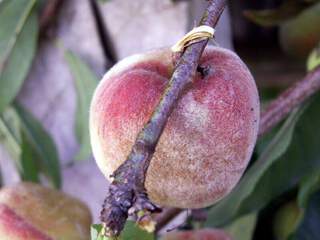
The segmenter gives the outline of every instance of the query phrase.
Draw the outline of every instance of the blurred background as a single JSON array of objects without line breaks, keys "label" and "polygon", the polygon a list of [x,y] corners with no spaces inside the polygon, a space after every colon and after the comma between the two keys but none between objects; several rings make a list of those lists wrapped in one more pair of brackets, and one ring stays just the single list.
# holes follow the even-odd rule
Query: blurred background
[{"label": "blurred background", "polygon": [[[86,202],[90,208],[95,222],[97,222],[103,200],[107,191],[108,184],[97,167],[91,153],[88,128],[88,110],[93,90],[106,71],[119,60],[134,53],[140,53],[150,49],[172,45],[197,24],[207,1],[193,0],[18,0],[0,0],[0,166],[3,185],[9,185],[22,180],[33,181],[54,186]],[[308,62],[310,69],[316,58],[314,54],[318,54],[317,45],[320,39],[320,2],[316,0],[241,0],[230,1],[218,25],[215,38],[211,43],[236,51],[252,72],[258,85],[263,106],[280,92],[306,75]],[[320,153],[316,143],[320,137],[315,132],[311,141],[309,135],[303,135],[298,144],[311,142],[313,148],[299,145],[304,152],[295,153],[295,160],[289,154],[282,162],[275,166],[264,166],[264,171],[252,180],[258,188],[241,197],[239,201],[253,197],[258,203],[235,210],[220,222],[212,221],[213,226],[229,224],[240,216],[247,214],[237,231],[248,231],[246,237],[234,239],[287,239],[287,232],[299,231],[295,220],[302,214],[295,203],[301,181],[308,175],[313,175],[312,188],[303,189],[311,196],[318,188],[320,181],[319,160]],[[282,125],[279,125],[276,130],[258,144],[252,163],[253,166],[259,159]],[[283,217],[281,211],[287,203],[291,203],[290,218]],[[316,205],[318,216],[305,217],[316,219],[312,224],[320,224],[320,205]],[[308,126],[315,126],[320,116],[312,112],[314,118],[308,122]],[[219,215],[219,209],[213,211],[212,218]],[[294,162],[291,169],[286,169],[290,160]],[[282,188],[275,187],[278,181],[282,181]],[[297,238],[300,239],[320,239],[320,232],[317,238]],[[304,156],[313,154],[310,161]],[[269,146],[269,152],[278,151]],[[264,179],[273,179],[272,183]],[[309,167],[301,167],[303,163]]]}]

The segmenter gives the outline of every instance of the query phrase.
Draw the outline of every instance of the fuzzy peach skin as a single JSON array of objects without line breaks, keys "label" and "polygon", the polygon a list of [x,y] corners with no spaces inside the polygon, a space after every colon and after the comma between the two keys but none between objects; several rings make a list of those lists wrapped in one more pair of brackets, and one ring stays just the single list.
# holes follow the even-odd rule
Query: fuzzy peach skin
[{"label": "fuzzy peach skin", "polygon": [[[204,77],[199,73],[195,76],[192,87],[183,95],[172,113],[160,138],[146,175],[145,187],[150,198],[153,202],[163,206],[169,206],[181,208],[199,208],[211,205],[229,193],[239,180],[245,169],[251,156],[256,141],[259,121],[259,101],[257,89],[253,78],[246,66],[236,54],[228,50],[217,47],[207,47],[201,59],[200,66],[204,68],[206,73]],[[125,161],[139,132],[150,117],[158,102],[174,70],[173,55],[168,48],[126,58],[113,67],[103,78],[96,90],[92,100],[90,112],[90,130],[92,147],[97,164],[107,178]]]},{"label": "fuzzy peach skin", "polygon": [[3,240],[90,240],[90,235],[91,216],[87,207],[80,201],[56,190],[50,189],[37,184],[29,183],[21,183],[14,186],[1,189],[0,194],[0,239]]},{"label": "fuzzy peach skin", "polygon": [[203,229],[199,230],[175,232],[169,233],[164,236],[161,240],[232,240],[231,236],[228,235],[228,234],[221,230],[213,229]]}]

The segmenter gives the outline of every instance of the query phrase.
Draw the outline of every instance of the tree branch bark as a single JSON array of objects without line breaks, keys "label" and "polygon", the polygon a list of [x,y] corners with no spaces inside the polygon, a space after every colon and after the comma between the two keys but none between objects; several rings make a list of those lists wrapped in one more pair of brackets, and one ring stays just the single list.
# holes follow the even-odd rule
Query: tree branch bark
[{"label": "tree branch bark", "polygon": [[[196,72],[200,58],[204,49],[208,42],[208,39],[193,44],[187,47],[178,62],[174,72],[158,105],[152,115],[151,118],[138,135],[132,150],[127,159],[113,174],[113,180],[109,188],[108,194],[103,206],[101,214],[101,221],[105,224],[106,235],[111,236],[115,236],[119,235],[125,224],[128,214],[129,208],[133,213],[142,212],[155,212],[160,209],[149,201],[144,186],[146,172],[158,141],[165,126],[168,118],[175,106],[181,96],[192,83],[193,78]],[[222,12],[226,4],[226,0],[209,0],[207,8],[199,25],[206,25],[215,27]]]},{"label": "tree branch bark", "polygon": [[[315,93],[320,90],[320,66],[315,69],[306,75],[302,80],[297,82],[287,89],[268,105],[266,109],[261,113],[259,131],[258,136],[261,137],[282,121],[292,110],[304,102]],[[157,223],[156,229],[160,230],[179,214],[183,211],[183,209],[167,208],[159,215],[155,219]]]},{"label": "tree branch bark", "polygon": [[262,112],[260,120],[259,136],[261,136],[270,130],[281,121],[296,107],[302,103],[312,95],[320,89],[320,66],[306,75],[304,79],[295,83],[281,94],[267,106],[267,108]]},{"label": "tree branch bark", "polygon": [[40,28],[40,34],[41,36],[45,36],[46,35],[48,30],[51,26],[56,20],[64,2],[66,1],[64,0],[51,0],[46,3],[41,12],[39,20]]}]

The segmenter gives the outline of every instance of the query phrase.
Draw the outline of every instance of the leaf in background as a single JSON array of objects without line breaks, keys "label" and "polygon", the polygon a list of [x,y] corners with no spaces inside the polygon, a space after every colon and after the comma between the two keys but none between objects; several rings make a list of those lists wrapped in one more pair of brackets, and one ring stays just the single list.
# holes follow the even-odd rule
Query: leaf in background
[{"label": "leaf in background", "polygon": [[21,179],[25,181],[29,181],[33,182],[38,183],[40,182],[39,175],[40,170],[38,165],[37,163],[36,154],[33,149],[30,145],[28,141],[28,139],[22,131],[21,136],[21,157],[20,155],[21,166],[23,170],[21,174]]},{"label": "leaf in background", "polygon": [[319,29],[320,19],[320,2],[319,2],[305,9],[295,17],[283,23],[280,27],[278,33],[279,42],[281,47],[283,51],[289,55],[302,58],[306,58],[311,51],[316,47],[320,40],[320,33]]},{"label": "leaf in background", "polygon": [[5,107],[14,99],[21,87],[23,82],[26,77],[34,56],[35,55],[38,33],[38,24],[36,10],[36,0],[6,0],[1,4],[0,13],[0,21],[1,25],[0,30],[0,112],[4,111]]},{"label": "leaf in background", "polygon": [[0,143],[3,144],[10,154],[12,158],[15,162],[16,167],[22,180],[35,182],[39,182],[37,167],[35,165],[35,160],[32,154],[32,150],[21,132],[21,125],[19,117],[14,109],[8,106],[0,116]]},{"label": "leaf in background", "polygon": [[313,195],[310,199],[310,201],[307,208],[304,213],[304,216],[298,227],[295,234],[288,239],[293,240],[314,240],[319,239],[320,233],[320,191],[319,191]]},{"label": "leaf in background", "polygon": [[95,75],[84,62],[79,59],[76,55],[69,51],[66,51],[65,56],[70,68],[71,72],[74,77],[77,94],[77,101],[76,124],[76,134],[81,147],[76,157],[77,160],[82,160],[87,158],[92,154],[91,148],[89,132],[89,111],[91,99],[93,95],[95,89],[98,83],[98,79]]},{"label": "leaf in background", "polygon": [[25,137],[26,141],[32,149],[34,153],[34,157],[37,161],[39,167],[50,179],[55,187],[60,188],[61,186],[61,177],[59,161],[57,150],[53,141],[51,137],[37,120],[27,111],[19,105],[15,103],[15,108],[18,115],[20,119],[21,126],[21,130]]},{"label": "leaf in background", "polygon": [[[119,240],[155,240],[154,234],[150,233],[147,232],[139,228],[135,223],[131,221],[127,221],[126,225],[119,238]],[[91,240],[111,240],[111,238],[104,237],[103,234],[103,229],[102,225],[98,224],[95,224],[91,226]]]},{"label": "leaf in background", "polygon": [[311,71],[317,67],[320,66],[320,43],[319,46],[312,51],[308,58],[307,63],[307,70],[310,71]]},{"label": "leaf in background", "polygon": [[20,159],[21,151],[20,142],[21,144],[20,126],[20,122],[19,118],[13,108],[9,107],[1,114],[0,115],[0,143],[5,146],[5,147],[15,161],[16,168],[17,168],[20,173],[21,175],[23,171],[22,166]]},{"label": "leaf in background", "polygon": [[108,240],[108,238],[104,236],[103,235],[103,226],[100,224],[92,224],[91,227],[91,240]]},{"label": "leaf in background", "polygon": [[246,17],[253,22],[261,26],[265,27],[269,27],[276,26],[289,19],[293,17],[297,14],[302,10],[303,10],[304,6],[301,2],[302,1],[292,0],[286,0],[280,7],[275,9],[261,10],[248,10],[244,11],[244,16]]},{"label": "leaf in background", "polygon": [[232,239],[241,240],[250,240],[252,239],[256,223],[257,217],[258,216],[254,213],[255,214],[251,214],[243,216],[237,219],[223,229],[227,232],[234,238]]},{"label": "leaf in background", "polygon": [[312,172],[307,174],[302,180],[300,184],[300,186],[298,194],[298,203],[300,207],[306,208],[310,198],[313,193],[319,190],[320,190],[320,169],[316,169]]},{"label": "leaf in background", "polygon": [[303,217],[304,213],[303,209],[300,208],[295,200],[294,200],[287,203],[280,208],[276,213],[274,217],[273,226],[273,230],[274,234],[278,240],[285,240],[289,239],[290,235],[295,232],[301,221]]}]

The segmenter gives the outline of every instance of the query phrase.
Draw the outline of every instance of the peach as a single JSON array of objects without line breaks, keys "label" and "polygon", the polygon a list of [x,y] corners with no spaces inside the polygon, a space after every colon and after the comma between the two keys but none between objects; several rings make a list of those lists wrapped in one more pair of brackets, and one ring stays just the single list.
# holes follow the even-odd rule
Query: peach
[{"label": "peach", "polygon": [[[149,197],[156,204],[181,208],[199,208],[211,205],[229,193],[236,184],[243,173],[251,156],[257,135],[259,118],[259,100],[255,81],[246,66],[236,54],[228,50],[217,47],[207,47],[200,61],[200,65],[203,70],[202,74],[198,73],[194,76],[193,84],[181,98],[170,116],[158,143],[154,154],[146,174],[145,186]],[[90,115],[90,130],[92,147],[97,164],[105,176],[110,180],[110,176],[126,159],[139,132],[148,120],[157,105],[164,90],[174,70],[173,55],[169,49],[160,49],[155,51],[129,57],[119,62],[105,75],[95,91],[91,104]]]},{"label": "peach", "polygon": [[81,239],[86,240],[90,239],[90,232],[91,216],[87,207],[80,201],[54,189],[47,188],[37,184],[31,183],[19,183],[19,184],[1,189],[0,194],[0,240],[52,240],[56,239],[63,240],[75,240]]},{"label": "peach", "polygon": [[202,229],[200,230],[188,231],[174,232],[166,234],[162,239],[163,240],[232,240],[231,236],[228,235],[228,234],[221,230],[211,229]]}]

